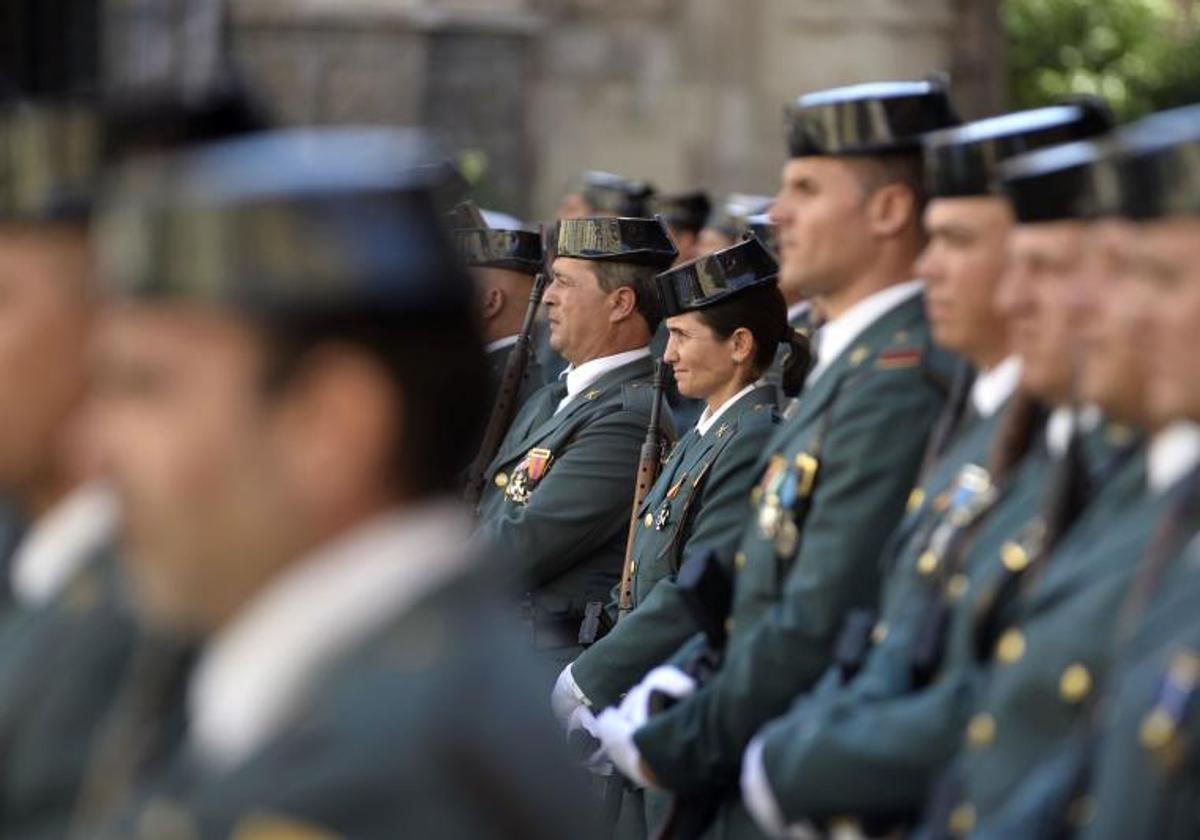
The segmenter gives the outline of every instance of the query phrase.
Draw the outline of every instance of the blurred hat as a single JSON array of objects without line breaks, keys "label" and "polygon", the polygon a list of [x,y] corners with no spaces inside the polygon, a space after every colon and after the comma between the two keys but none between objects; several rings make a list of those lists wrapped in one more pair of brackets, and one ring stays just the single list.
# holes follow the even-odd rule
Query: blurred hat
[{"label": "blurred hat", "polygon": [[710,213],[712,205],[707,193],[700,191],[667,195],[656,195],[650,199],[651,214],[659,216],[670,226],[698,232],[704,227]]}]

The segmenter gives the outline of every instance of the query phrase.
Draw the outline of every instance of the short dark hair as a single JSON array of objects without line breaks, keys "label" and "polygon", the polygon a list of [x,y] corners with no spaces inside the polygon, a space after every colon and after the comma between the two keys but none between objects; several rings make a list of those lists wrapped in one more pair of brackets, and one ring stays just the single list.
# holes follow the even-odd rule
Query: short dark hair
[{"label": "short dark hair", "polygon": [[923,173],[923,162],[920,154],[905,152],[894,152],[885,154],[848,157],[859,176],[865,196],[868,197],[885,186],[898,184],[908,189],[913,195],[916,220],[919,226],[927,199]]},{"label": "short dark hair", "polygon": [[350,310],[300,314],[256,321],[266,338],[267,356],[265,386],[269,391],[286,387],[315,349],[335,343],[359,348],[382,366],[402,400],[398,428],[389,457],[387,478],[393,490],[402,489],[426,498],[459,490],[462,472],[475,453],[463,444],[477,439],[487,411],[482,395],[488,393],[488,377],[478,322],[460,312],[403,314],[385,311]]},{"label": "short dark hair", "polygon": [[646,322],[651,333],[656,331],[662,319],[662,315],[653,283],[657,270],[651,267],[606,260],[593,260],[589,263],[594,269],[600,288],[608,294],[622,287],[632,287],[635,293],[638,311]]}]

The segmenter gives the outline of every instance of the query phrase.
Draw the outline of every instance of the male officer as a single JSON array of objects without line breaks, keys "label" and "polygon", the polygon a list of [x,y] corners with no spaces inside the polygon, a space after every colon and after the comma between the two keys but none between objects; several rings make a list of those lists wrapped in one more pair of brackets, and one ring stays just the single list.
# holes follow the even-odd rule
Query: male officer
[{"label": "male officer", "polygon": [[[484,224],[453,230],[454,244],[459,257],[470,270],[476,285],[491,384],[487,406],[492,404],[524,321],[535,276],[544,270],[541,236],[531,231],[491,229]],[[530,352],[516,405],[521,406],[532,393],[545,383],[541,366],[535,355]]]},{"label": "male officer", "polygon": [[[1200,326],[1200,276],[1197,272],[1197,231],[1200,224],[1200,168],[1195,157],[1200,146],[1200,111],[1194,106],[1152,116],[1127,130],[1116,153],[1125,181],[1138,187],[1129,213],[1137,228],[1131,247],[1130,269],[1141,292],[1136,308],[1144,348],[1151,360],[1147,394],[1151,412],[1159,422],[1172,422],[1170,430],[1156,437],[1150,452],[1149,471],[1151,486],[1168,494],[1167,508],[1117,626],[1119,671],[1113,676],[1087,745],[1094,756],[1091,795],[1083,800],[1086,838],[1149,837],[1185,837],[1194,834],[1197,809],[1195,743],[1198,729],[1195,697],[1200,681],[1200,628],[1194,608],[1200,587],[1195,536],[1200,524],[1197,467],[1200,462],[1200,381],[1193,363],[1197,330]],[[1058,814],[1078,816],[1079,802],[1067,804]]]},{"label": "male officer", "polygon": [[650,201],[650,214],[661,217],[666,224],[679,252],[676,266],[690,261],[701,255],[699,251],[699,238],[712,209],[711,200],[703,190],[665,195],[656,195]]},{"label": "male officer", "polygon": [[614,173],[593,170],[583,173],[581,186],[565,194],[558,209],[557,218],[564,219],[604,216],[646,218],[650,216],[650,202],[656,191],[650,183],[625,177]]},{"label": "male officer", "polygon": [[[596,218],[561,220],[555,232],[553,279],[545,294],[550,345],[571,363],[561,379],[537,392],[517,415],[497,455],[485,471],[487,485],[479,507],[479,534],[495,547],[500,558],[515,565],[529,590],[525,609],[535,647],[546,652],[558,671],[580,653],[576,638],[588,602],[604,602],[620,574],[628,531],[634,479],[655,393],[650,386],[653,364],[648,345],[661,316],[651,286],[654,275],[674,262],[676,252],[663,225],[654,219]],[[668,422],[666,439],[675,437]]]},{"label": "male officer", "polygon": [[[858,86],[802,96],[788,112],[790,155],[771,217],[781,226],[781,287],[816,297],[829,320],[816,341],[817,362],[794,415],[779,428],[765,459],[736,554],[723,559],[738,573],[724,663],[713,679],[672,708],[647,720],[645,708],[609,709],[598,720],[608,755],[634,781],[689,795],[732,787],[746,743],[762,723],[778,714],[824,670],[841,621],[849,610],[875,603],[878,587],[878,552],[902,512],[930,426],[941,407],[943,392],[926,377],[922,362],[931,345],[918,282],[910,278],[922,244],[919,136],[955,122],[947,95],[937,84],[918,82]],[[648,675],[641,687],[684,695],[694,690],[694,680],[673,668]],[[646,697],[651,691],[635,689],[628,697]]]},{"label": "male officer", "polygon": [[[1010,322],[994,301],[1008,262],[1008,240],[1014,224],[1010,203],[999,191],[999,162],[1027,150],[1098,133],[1109,122],[1089,107],[1061,107],[1012,114],[930,134],[925,139],[926,183],[932,198],[924,218],[930,241],[917,266],[927,280],[926,307],[937,342],[963,355],[979,371],[953,442],[909,497],[909,509],[881,563],[887,570],[881,620],[873,626],[860,622],[858,637],[847,635],[842,657],[809,698],[799,701],[787,716],[765,728],[748,749],[742,773],[743,796],[762,829],[779,834],[800,815],[822,821],[837,815],[863,816],[878,824],[911,820],[924,802],[925,790],[941,759],[923,752],[937,749],[899,724],[877,730],[887,736],[873,738],[875,716],[888,721],[885,699],[909,696],[927,687],[939,669],[950,611],[968,592],[972,567],[982,558],[991,558],[1015,526],[1031,518],[1044,472],[1027,467],[1013,476],[997,467],[992,456],[993,443],[1009,412],[1020,407],[1013,396],[1022,367],[1011,355]],[[892,762],[908,768],[902,779],[887,771]]]},{"label": "male officer", "polygon": [[[98,342],[94,437],[102,468],[122,497],[124,546],[140,616],[160,634],[196,642],[200,653],[176,704],[169,661],[138,660],[87,789],[78,830],[87,837],[448,836],[562,837],[573,801],[562,785],[550,722],[542,720],[528,674],[532,665],[494,597],[490,558],[470,545],[470,515],[454,501],[464,438],[475,432],[481,408],[452,394],[485,387],[486,377],[470,281],[456,264],[430,192],[411,165],[427,155],[409,135],[365,129],[274,133],[132,163],[120,173],[102,216],[101,272],[116,294]],[[92,821],[129,792],[143,770],[158,766],[107,829]],[[467,697],[486,697],[498,723],[466,712]]]}]

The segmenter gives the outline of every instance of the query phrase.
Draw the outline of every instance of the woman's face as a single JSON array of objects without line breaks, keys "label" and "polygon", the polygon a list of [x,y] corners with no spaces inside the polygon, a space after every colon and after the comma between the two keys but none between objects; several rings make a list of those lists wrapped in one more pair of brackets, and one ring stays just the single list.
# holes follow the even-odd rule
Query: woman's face
[{"label": "woman's face", "polygon": [[673,368],[679,392],[684,396],[696,399],[707,399],[736,381],[740,389],[742,379],[748,378],[747,369],[753,355],[753,343],[748,330],[740,329],[726,339],[722,339],[692,311],[665,319],[669,337],[663,360]]}]

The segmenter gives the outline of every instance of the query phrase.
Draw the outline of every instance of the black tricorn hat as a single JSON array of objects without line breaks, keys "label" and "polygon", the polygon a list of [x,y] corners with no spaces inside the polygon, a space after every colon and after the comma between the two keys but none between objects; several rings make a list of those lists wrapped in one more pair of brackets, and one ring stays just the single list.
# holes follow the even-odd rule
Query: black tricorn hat
[{"label": "black tricorn hat", "polygon": [[556,257],[567,257],[594,260],[604,260],[652,267],[660,271],[670,266],[679,255],[663,222],[656,218],[588,217],[561,220],[556,224],[554,253]]},{"label": "black tricorn hat", "polygon": [[649,201],[655,193],[654,187],[647,182],[631,179],[612,173],[600,171],[589,171],[584,174],[582,191],[584,200],[595,213],[605,213],[617,216],[641,218],[651,215]]},{"label": "black tricorn hat", "polygon": [[711,228],[727,236],[735,238],[739,237],[748,230],[748,218],[768,211],[774,199],[770,196],[738,193],[733,193],[728,196],[722,205],[713,210],[706,223],[706,227]]},{"label": "black tricorn hat", "polygon": [[456,229],[452,233],[455,249],[467,267],[493,267],[516,271],[532,275],[542,271],[543,265],[542,239],[538,233],[529,231],[480,228]]},{"label": "black tricorn hat", "polygon": [[1192,105],[1148,116],[1117,133],[1110,144],[1124,189],[1124,207],[1126,215],[1140,221],[1169,217],[1200,215],[1200,105]]},{"label": "black tricorn hat", "polygon": [[1002,161],[1046,147],[1096,137],[1111,129],[1113,122],[1111,114],[1105,105],[1097,100],[1082,100],[1078,102],[1016,112],[930,133],[923,138],[924,170],[928,195],[935,197],[977,196],[1002,192],[998,177],[998,167]]},{"label": "black tricorn hat", "polygon": [[752,237],[728,248],[698,258],[656,276],[655,281],[664,317],[668,317],[718,304],[748,289],[777,282],[778,265],[759,240]]},{"label": "black tricorn hat", "polygon": [[267,132],[178,152],[133,158],[116,171],[97,213],[100,276],[113,292],[124,297],[185,299],[258,315],[373,310],[407,314],[470,313],[473,288],[450,245],[436,201],[438,167],[423,165],[436,158],[426,135],[418,131],[369,128],[330,128]]},{"label": "black tricorn hat", "polygon": [[652,213],[661,217],[670,226],[698,232],[704,227],[712,208],[709,196],[703,191],[666,195],[657,195],[651,198],[650,203]]},{"label": "black tricorn hat", "polygon": [[1001,164],[1000,171],[1004,192],[1011,201],[1016,219],[1021,223],[1035,223],[1074,220],[1089,220],[1123,213],[1124,196],[1119,174],[1109,145],[1100,138],[1053,146],[1013,158]]},{"label": "black tricorn hat", "polygon": [[867,155],[916,151],[923,134],[960,123],[944,85],[938,81],[891,81],[856,85],[826,90],[804,95],[784,108],[789,155],[793,157],[836,155]]}]

